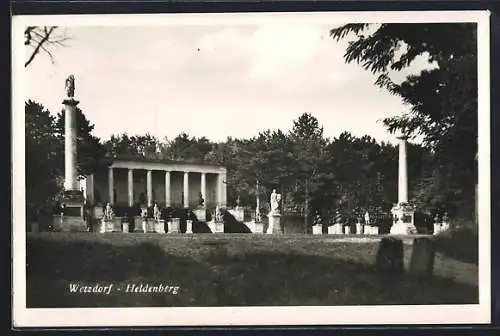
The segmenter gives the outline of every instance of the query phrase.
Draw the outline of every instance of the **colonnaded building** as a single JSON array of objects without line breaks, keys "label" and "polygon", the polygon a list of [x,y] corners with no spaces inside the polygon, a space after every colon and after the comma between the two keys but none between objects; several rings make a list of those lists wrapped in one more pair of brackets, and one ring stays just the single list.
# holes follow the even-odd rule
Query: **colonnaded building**
[{"label": "colonnaded building", "polygon": [[88,176],[80,182],[87,204],[104,204],[108,202],[112,205],[123,206],[132,206],[136,204],[146,204],[151,207],[155,202],[162,207],[173,207],[194,208],[200,206],[200,197],[202,197],[207,208],[212,208],[216,206],[225,207],[227,202],[227,187],[226,183],[227,171],[224,166],[205,164],[198,164],[167,160],[149,159],[116,159],[108,169]]}]

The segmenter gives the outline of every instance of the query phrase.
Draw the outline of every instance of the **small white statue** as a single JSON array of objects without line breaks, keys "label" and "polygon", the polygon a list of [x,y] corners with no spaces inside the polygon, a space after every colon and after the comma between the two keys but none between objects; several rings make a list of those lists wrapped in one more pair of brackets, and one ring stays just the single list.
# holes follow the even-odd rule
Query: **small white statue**
[{"label": "small white statue", "polygon": [[371,224],[370,223],[370,218],[369,213],[370,212],[366,211],[364,217],[366,226],[367,225]]},{"label": "small white statue", "polygon": [[113,209],[112,208],[109,202],[106,205],[104,213],[104,219],[107,220],[112,220],[114,215]]},{"label": "small white statue", "polygon": [[146,218],[148,213],[148,211],[146,207],[142,207],[144,208],[141,208],[141,217]]},{"label": "small white statue", "polygon": [[275,189],[274,188],[271,194],[270,199],[271,213],[278,213],[279,211],[279,203],[281,199],[281,194],[277,194]]},{"label": "small white statue", "polygon": [[160,219],[161,213],[160,209],[156,203],[154,205],[153,212],[153,216],[155,220],[155,221],[159,221]]},{"label": "small white statue", "polygon": [[214,217],[215,222],[222,222],[221,210],[220,210],[219,206],[216,206],[215,210]]}]

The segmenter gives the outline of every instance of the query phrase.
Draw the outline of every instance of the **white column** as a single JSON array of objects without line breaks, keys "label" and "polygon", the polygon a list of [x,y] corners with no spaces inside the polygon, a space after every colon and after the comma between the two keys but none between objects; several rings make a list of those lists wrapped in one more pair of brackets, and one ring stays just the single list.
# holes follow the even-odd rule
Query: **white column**
[{"label": "white column", "polygon": [[222,172],[224,173],[219,173],[218,178],[218,202],[219,206],[224,207],[226,207],[227,199],[227,192],[226,179],[227,177],[226,172]]},{"label": "white column", "polygon": [[152,172],[151,170],[147,170],[147,203],[148,207],[152,206],[152,197],[153,199],[152,190]]},{"label": "white column", "polygon": [[201,172],[201,179],[200,183],[201,187],[201,194],[204,201],[204,205],[206,205],[206,173]]},{"label": "white column", "polygon": [[65,158],[65,180],[64,184],[65,190],[78,190],[76,163],[77,157],[77,149],[76,126],[75,118],[76,108],[78,101],[72,100],[64,100],[65,122],[65,150],[64,154]]},{"label": "white column", "polygon": [[260,211],[260,202],[259,185],[259,181],[257,181],[256,186],[256,212],[259,213]]},{"label": "white column", "polygon": [[183,203],[184,203],[184,207],[187,208],[189,207],[189,172],[184,172],[183,187],[184,198]]},{"label": "white column", "polygon": [[114,179],[113,168],[111,167],[109,167],[108,172],[108,186],[109,200],[110,204],[114,204],[115,200],[114,199]]},{"label": "white column", "polygon": [[171,206],[171,194],[170,177],[170,173],[171,172],[167,171],[165,173],[165,203],[167,207]]},{"label": "white column", "polygon": [[128,172],[128,202],[130,207],[132,207],[134,203],[133,184],[133,169],[129,169]]},{"label": "white column", "polygon": [[400,140],[399,147],[399,158],[398,181],[398,204],[404,203],[408,201],[408,187],[407,164],[407,142],[408,136],[401,136],[397,138]]}]

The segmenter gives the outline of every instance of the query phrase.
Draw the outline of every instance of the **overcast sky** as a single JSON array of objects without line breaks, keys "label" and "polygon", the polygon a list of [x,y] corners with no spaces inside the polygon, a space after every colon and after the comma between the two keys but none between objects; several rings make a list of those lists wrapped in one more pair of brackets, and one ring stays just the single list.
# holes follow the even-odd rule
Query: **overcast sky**
[{"label": "overcast sky", "polygon": [[[29,85],[27,98],[40,102],[54,114],[61,110],[64,96],[64,80],[70,73],[75,75],[75,97],[81,101],[79,106],[95,126],[94,134],[104,139],[116,133],[141,134],[148,132],[161,138],[167,137],[171,139],[183,131],[193,136],[204,136],[214,141],[223,141],[229,136],[241,138],[251,137],[266,129],[290,130],[293,120],[305,112],[313,114],[324,128],[325,136],[334,137],[346,130],[358,136],[368,134],[379,140],[393,141],[394,137],[385,130],[381,122],[384,117],[400,114],[408,110],[398,98],[373,85],[376,76],[364,70],[357,64],[345,64],[343,57],[347,42],[337,42],[329,37],[329,30],[335,26],[296,21],[292,24],[218,25],[187,25],[156,27],[67,27],[67,35],[71,38],[66,47],[54,49],[54,65],[46,54],[40,54],[25,71]],[[415,72],[427,66],[422,58],[410,71]],[[405,77],[406,72],[397,74],[398,79]]]}]

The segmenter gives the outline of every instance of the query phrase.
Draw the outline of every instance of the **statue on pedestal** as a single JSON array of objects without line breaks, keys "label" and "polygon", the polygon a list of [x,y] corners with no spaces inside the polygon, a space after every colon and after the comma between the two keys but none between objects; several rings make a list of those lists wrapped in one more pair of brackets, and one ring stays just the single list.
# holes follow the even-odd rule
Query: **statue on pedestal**
[{"label": "statue on pedestal", "polygon": [[281,199],[281,194],[277,194],[275,189],[274,188],[272,194],[271,192],[270,201],[270,205],[271,209],[270,214],[279,214],[279,203]]},{"label": "statue on pedestal", "polygon": [[313,225],[322,225],[322,220],[320,215],[317,211],[316,213],[316,216],[315,216]]},{"label": "statue on pedestal", "polygon": [[114,213],[112,208],[109,202],[106,205],[104,212],[104,220],[109,221],[113,219]]},{"label": "statue on pedestal", "polygon": [[153,212],[153,216],[155,221],[159,221],[161,216],[161,212],[159,207],[158,206],[156,202],[154,205]]}]

